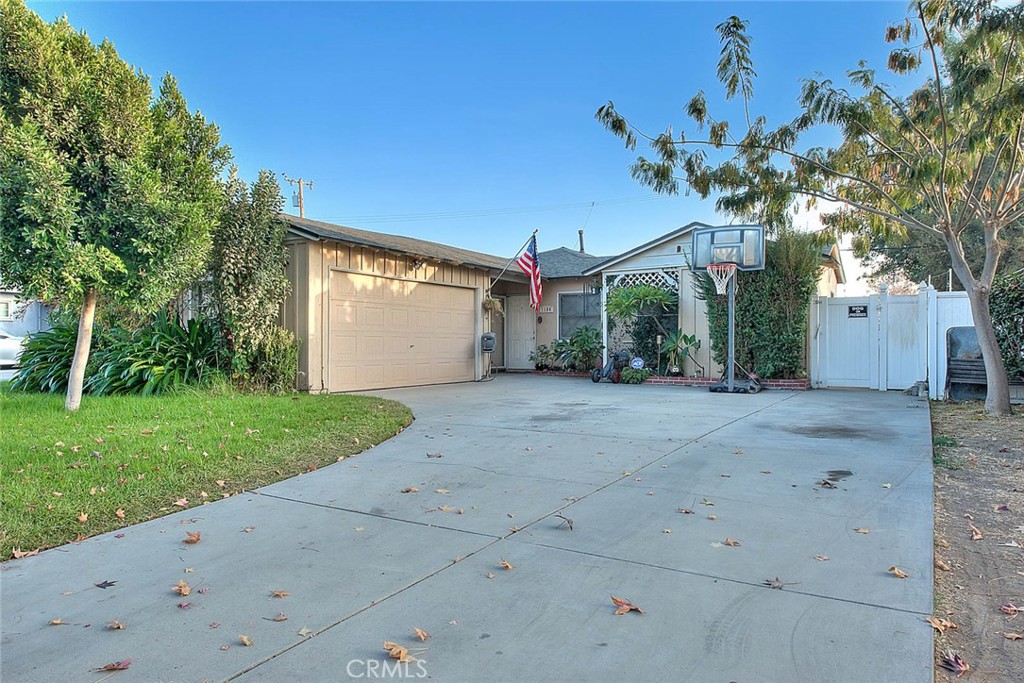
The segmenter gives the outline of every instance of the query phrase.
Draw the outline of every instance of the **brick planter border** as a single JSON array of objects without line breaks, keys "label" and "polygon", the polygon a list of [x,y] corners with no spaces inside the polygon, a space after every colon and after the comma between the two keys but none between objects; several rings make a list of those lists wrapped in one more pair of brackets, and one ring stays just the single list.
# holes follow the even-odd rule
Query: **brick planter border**
[{"label": "brick planter border", "polygon": [[[703,387],[708,387],[715,383],[718,379],[706,378],[651,376],[643,383],[655,385],[669,385]],[[762,387],[766,389],[805,391],[810,390],[810,379],[803,379],[774,379],[762,380]],[[546,370],[544,371],[526,371],[527,373],[545,376],[589,378],[589,373],[584,373]]]}]

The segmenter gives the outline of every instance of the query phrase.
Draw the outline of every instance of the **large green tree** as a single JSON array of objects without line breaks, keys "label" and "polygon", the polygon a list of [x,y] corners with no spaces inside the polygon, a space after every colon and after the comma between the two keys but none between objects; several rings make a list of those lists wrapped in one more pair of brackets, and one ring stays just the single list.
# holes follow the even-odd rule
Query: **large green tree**
[{"label": "large green tree", "polygon": [[216,127],[189,109],[173,78],[165,77],[155,98],[147,76],[124,62],[108,40],[97,45],[62,19],[48,25],[18,0],[0,0],[0,281],[49,304],[80,309],[78,341],[69,379],[66,405],[70,411],[78,408],[97,305],[109,302],[140,312],[151,312],[166,303],[176,291],[203,271],[210,248],[210,233],[217,220],[221,198],[218,177],[230,157]]},{"label": "large green tree", "polygon": [[[905,18],[885,29],[885,41],[897,44],[886,65],[896,75],[914,79],[910,92],[885,85],[864,62],[848,73],[850,90],[823,79],[804,80],[798,117],[772,128],[764,116],[751,116],[755,76],[746,21],[732,17],[718,27],[723,47],[718,72],[727,99],[739,95],[744,103],[745,125],[735,127],[710,113],[704,93],[697,93],[685,107],[689,117],[704,134],[690,138],[669,128],[655,136],[636,129],[610,102],[597,111],[598,120],[633,149],[640,137],[651,143],[654,159],[639,157],[631,169],[633,177],[660,192],[675,193],[683,182],[704,198],[716,193],[719,211],[770,223],[783,221],[798,199],[822,203],[825,224],[836,231],[868,236],[905,236],[910,230],[934,237],[944,245],[957,278],[969,296],[988,379],[986,410],[1000,415],[1011,412],[1007,375],[998,349],[989,307],[990,291],[1003,254],[1006,230],[1018,230],[1024,211],[1024,59],[1024,6],[1005,7],[990,0],[924,0],[912,3]],[[972,266],[965,253],[964,235],[971,225],[981,226],[984,255],[980,267]],[[832,127],[842,139],[836,147],[813,147],[805,140],[820,127]]]}]

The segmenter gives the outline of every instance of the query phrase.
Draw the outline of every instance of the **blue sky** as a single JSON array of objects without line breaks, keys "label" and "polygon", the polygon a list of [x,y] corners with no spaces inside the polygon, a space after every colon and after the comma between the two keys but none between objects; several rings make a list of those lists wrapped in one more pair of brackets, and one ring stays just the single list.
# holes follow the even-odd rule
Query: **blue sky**
[{"label": "blue sky", "polygon": [[690,131],[682,107],[701,88],[713,106],[739,123],[736,106],[725,106],[714,74],[719,48],[714,26],[733,13],[750,21],[757,78],[753,110],[776,122],[794,117],[801,79],[820,73],[838,80],[862,58],[882,72],[888,51],[880,38],[886,22],[904,17],[904,2],[433,3],[261,2],[32,2],[27,4],[48,21],[62,14],[96,40],[110,38],[124,59],[156,79],[168,71],[177,77],[190,105],[218,124],[244,176],[252,180],[261,167],[314,180],[315,188],[306,195],[306,217],[443,242],[490,253],[511,255],[536,227],[540,250],[577,244],[577,230],[586,226],[587,251],[601,255],[618,253],[693,220],[720,222],[712,202],[690,197],[661,198],[630,180],[627,167],[635,157],[593,119],[594,111],[609,99],[636,123],[655,133],[669,124]]}]

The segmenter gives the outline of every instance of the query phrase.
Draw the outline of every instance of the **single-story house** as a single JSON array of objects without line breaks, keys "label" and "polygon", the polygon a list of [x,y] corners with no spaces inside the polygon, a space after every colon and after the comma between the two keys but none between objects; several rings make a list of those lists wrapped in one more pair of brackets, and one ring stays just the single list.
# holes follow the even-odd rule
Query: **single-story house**
[{"label": "single-story house", "polygon": [[[702,340],[695,359],[708,375],[719,372],[711,360],[708,327],[703,303],[695,297],[687,275],[692,230],[703,225],[694,222],[612,258],[584,253],[581,234],[579,250],[562,247],[539,253],[544,294],[539,312],[530,308],[526,278],[514,264],[495,280],[509,262],[509,257],[489,255],[429,241],[353,228],[282,214],[289,226],[287,274],[293,288],[282,309],[281,322],[300,339],[299,389],[332,392],[478,380],[492,369],[533,370],[531,355],[538,346],[567,336],[579,326],[590,325],[604,330],[606,347],[618,349],[624,340],[610,338],[603,302],[611,289],[644,282],[670,288],[679,294],[679,328]],[[833,296],[836,284],[845,281],[837,247],[824,250],[819,294]],[[494,353],[481,351],[480,336],[493,331],[497,343]],[[488,295],[502,304],[500,314],[486,303]],[[690,375],[701,371],[691,360],[683,370]]]}]

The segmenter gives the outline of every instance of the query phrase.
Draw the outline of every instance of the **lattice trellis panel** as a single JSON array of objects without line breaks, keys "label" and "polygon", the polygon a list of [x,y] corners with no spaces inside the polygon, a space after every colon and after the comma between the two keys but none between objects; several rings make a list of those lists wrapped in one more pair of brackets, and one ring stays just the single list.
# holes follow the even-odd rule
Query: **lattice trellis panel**
[{"label": "lattice trellis panel", "polygon": [[666,289],[678,294],[679,288],[679,281],[672,273],[660,271],[650,271],[627,273],[615,276],[609,276],[608,291],[624,287],[631,287],[639,285],[650,285],[662,289]]}]

